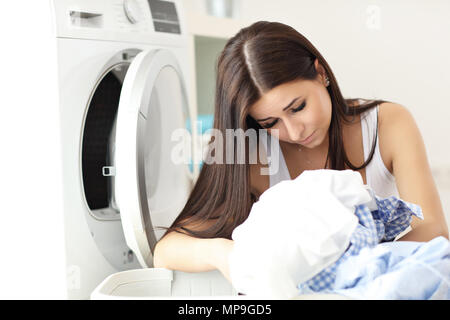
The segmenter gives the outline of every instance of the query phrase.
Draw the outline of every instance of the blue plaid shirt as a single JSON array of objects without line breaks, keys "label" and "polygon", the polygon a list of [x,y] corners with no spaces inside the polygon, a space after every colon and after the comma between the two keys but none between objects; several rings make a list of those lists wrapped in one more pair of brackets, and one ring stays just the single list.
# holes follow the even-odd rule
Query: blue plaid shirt
[{"label": "blue plaid shirt", "polygon": [[326,268],[309,280],[298,285],[299,294],[313,293],[318,292],[331,292],[336,276],[336,271],[339,265],[350,257],[358,254],[364,247],[373,247],[381,242],[392,241],[398,235],[409,227],[413,216],[423,219],[422,211],[420,206],[404,201],[393,196],[383,199],[375,195],[371,189],[370,191],[373,199],[372,204],[364,204],[355,207],[355,215],[359,218],[359,223],[356,228],[351,237],[349,246],[340,259],[330,266]]}]

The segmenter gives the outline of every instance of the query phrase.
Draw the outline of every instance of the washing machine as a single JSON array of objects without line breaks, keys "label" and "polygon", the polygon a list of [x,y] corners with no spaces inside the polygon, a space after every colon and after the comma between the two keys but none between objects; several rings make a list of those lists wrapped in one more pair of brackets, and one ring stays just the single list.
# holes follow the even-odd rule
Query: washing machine
[{"label": "washing machine", "polygon": [[156,243],[184,206],[198,174],[198,164],[194,154],[196,127],[196,109],[189,105],[190,53],[181,1],[145,0],[54,0],[53,5],[56,31],[62,151],[64,212],[68,297],[75,299],[89,298],[93,290],[107,277],[118,272],[152,267],[152,252]]}]

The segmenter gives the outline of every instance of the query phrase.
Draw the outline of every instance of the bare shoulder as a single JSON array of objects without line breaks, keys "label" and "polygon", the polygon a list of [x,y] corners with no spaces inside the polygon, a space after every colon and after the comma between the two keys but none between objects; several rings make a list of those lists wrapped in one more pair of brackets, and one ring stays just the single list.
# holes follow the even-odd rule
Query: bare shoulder
[{"label": "bare shoulder", "polygon": [[421,136],[419,130],[412,114],[406,107],[397,103],[387,102],[379,105],[379,126],[378,124],[380,147],[380,152],[388,170],[393,173],[394,169],[393,164],[395,161],[396,154],[403,152],[408,143],[413,141],[417,142],[421,142]]},{"label": "bare shoulder", "polygon": [[404,106],[400,104],[396,103],[388,102],[379,104],[379,115],[380,125],[383,124],[391,125],[396,123],[399,121],[409,120],[413,120],[412,115],[408,109]]},{"label": "bare shoulder", "polygon": [[408,132],[412,130],[418,130],[416,123],[412,114],[406,107],[400,104],[396,103],[387,102],[379,104],[379,130],[380,134],[388,138],[386,142],[387,143],[396,141],[395,137],[402,136],[404,132]]},{"label": "bare shoulder", "polygon": [[402,145],[402,141],[397,138],[403,136],[403,132],[411,131],[411,126],[415,126],[414,120],[409,110],[401,104],[389,102],[379,104],[378,119],[379,119],[378,128],[379,145],[381,156],[385,165],[389,172],[394,173],[394,162],[395,154]]}]

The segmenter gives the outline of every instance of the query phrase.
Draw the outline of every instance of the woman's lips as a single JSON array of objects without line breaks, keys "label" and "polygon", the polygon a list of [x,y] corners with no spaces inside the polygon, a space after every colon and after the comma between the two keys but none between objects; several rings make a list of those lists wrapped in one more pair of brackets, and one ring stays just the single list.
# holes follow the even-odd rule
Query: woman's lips
[{"label": "woman's lips", "polygon": [[313,138],[314,133],[315,135],[315,130],[312,134],[305,139],[299,142],[299,143],[303,145],[307,144],[311,142]]}]

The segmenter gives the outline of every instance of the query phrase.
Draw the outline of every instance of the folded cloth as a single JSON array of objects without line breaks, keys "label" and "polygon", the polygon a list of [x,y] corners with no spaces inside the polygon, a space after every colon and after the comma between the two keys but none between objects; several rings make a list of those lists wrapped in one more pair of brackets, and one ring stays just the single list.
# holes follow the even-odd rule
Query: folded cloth
[{"label": "folded cloth", "polygon": [[362,249],[358,255],[351,256],[337,267],[335,282],[332,290],[327,291],[347,296],[356,299],[450,299],[450,243],[445,237],[438,237],[428,242],[415,242],[403,241],[382,243],[375,247]]},{"label": "folded cloth", "polygon": [[346,252],[350,244],[351,238],[358,226],[358,219],[354,212],[356,207],[373,201],[371,194],[363,183],[361,175],[357,172],[350,170],[341,171],[324,169],[304,172],[295,179],[281,182],[266,190],[252,208],[247,220],[233,231],[234,246],[229,259],[231,281],[237,291],[250,295],[265,298],[290,298],[298,294],[297,285],[310,279],[335,262]]}]

